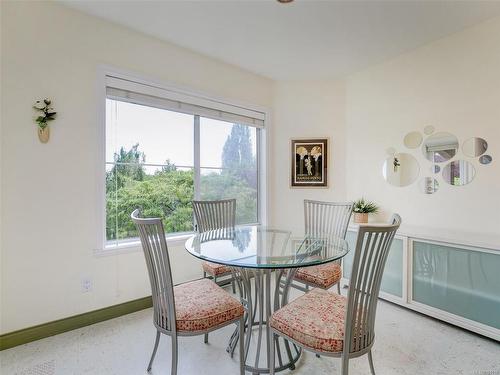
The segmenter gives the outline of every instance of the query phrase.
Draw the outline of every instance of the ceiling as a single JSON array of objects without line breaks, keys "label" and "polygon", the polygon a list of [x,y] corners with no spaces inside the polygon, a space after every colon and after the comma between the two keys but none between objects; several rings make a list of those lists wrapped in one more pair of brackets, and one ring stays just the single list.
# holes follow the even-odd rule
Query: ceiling
[{"label": "ceiling", "polygon": [[297,0],[288,4],[281,4],[273,0],[175,1],[80,1],[61,0],[66,6],[115,22],[276,80],[292,80],[338,78],[391,58],[429,42],[473,25],[500,14],[500,1],[333,1]]}]

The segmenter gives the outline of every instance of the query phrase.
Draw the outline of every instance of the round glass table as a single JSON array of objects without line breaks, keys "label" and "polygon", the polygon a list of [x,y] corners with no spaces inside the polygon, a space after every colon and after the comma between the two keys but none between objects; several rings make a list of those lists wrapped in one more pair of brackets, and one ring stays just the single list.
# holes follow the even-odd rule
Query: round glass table
[{"label": "round glass table", "polygon": [[[255,374],[269,373],[269,353],[275,349],[277,358],[275,371],[281,371],[288,368],[293,369],[301,353],[301,349],[281,337],[272,344],[267,323],[272,313],[288,303],[290,286],[297,268],[319,265],[341,259],[349,252],[348,243],[344,239],[323,235],[294,235],[289,231],[269,228],[257,225],[218,229],[197,234],[187,240],[185,246],[189,253],[200,259],[229,266],[234,277],[241,300],[245,307],[245,370]],[[238,340],[238,330],[235,330],[229,341],[227,350],[232,356]],[[266,351],[261,350],[265,344]]]}]

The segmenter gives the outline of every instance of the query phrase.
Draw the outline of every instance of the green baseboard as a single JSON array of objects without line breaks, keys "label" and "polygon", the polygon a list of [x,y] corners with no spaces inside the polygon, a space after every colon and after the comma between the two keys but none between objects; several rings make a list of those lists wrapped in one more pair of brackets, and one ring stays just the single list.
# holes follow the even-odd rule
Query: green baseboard
[{"label": "green baseboard", "polygon": [[152,300],[150,296],[112,306],[69,317],[31,327],[0,335],[0,351],[30,342],[76,329],[114,318],[148,308],[152,307]]}]

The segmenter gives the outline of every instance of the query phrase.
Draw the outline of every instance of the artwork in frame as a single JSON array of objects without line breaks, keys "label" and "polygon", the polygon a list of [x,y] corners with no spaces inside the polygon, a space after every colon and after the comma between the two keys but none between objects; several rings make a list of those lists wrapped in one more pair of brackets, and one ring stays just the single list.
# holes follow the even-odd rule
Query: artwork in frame
[{"label": "artwork in frame", "polygon": [[328,159],[328,138],[315,138],[313,139],[292,139],[291,144],[292,159],[291,160],[291,187],[328,187],[327,169]]}]

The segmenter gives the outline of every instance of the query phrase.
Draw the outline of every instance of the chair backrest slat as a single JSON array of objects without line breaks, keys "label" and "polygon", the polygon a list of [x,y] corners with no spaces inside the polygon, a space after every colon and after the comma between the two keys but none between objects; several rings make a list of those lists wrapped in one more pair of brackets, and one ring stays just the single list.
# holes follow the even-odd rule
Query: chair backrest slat
[{"label": "chair backrest slat", "polygon": [[236,199],[227,199],[225,200],[199,201],[193,201],[193,208],[198,232],[201,233],[212,230],[227,228],[234,228],[236,219]]},{"label": "chair backrest slat", "polygon": [[[338,238],[345,239],[346,234],[352,212],[353,202],[329,202],[309,200],[304,200],[304,211],[305,233],[307,235],[322,237],[328,239],[324,247],[325,251],[330,246],[336,246],[336,242]],[[334,261],[337,263],[341,263],[341,261]]]},{"label": "chair backrest slat", "polygon": [[176,327],[175,320],[175,306],[171,270],[165,234],[162,222],[160,218],[139,218],[139,210],[135,210],[131,216],[132,220],[135,224],[138,230],[144,254],[151,286],[153,305],[153,320],[156,327],[164,331],[175,331]]},{"label": "chair backrest slat", "polygon": [[401,222],[400,216],[395,214],[388,225],[378,226],[360,225],[357,239],[349,286],[348,298],[345,321],[344,354],[362,351],[370,346],[374,339],[374,326],[379,292],[384,269],[392,242]]},{"label": "chair backrest slat", "polygon": [[350,219],[352,213],[353,203],[351,202],[342,203],[334,202],[328,202],[309,200],[304,200],[305,233],[309,235],[327,235],[331,237],[345,238]]}]

